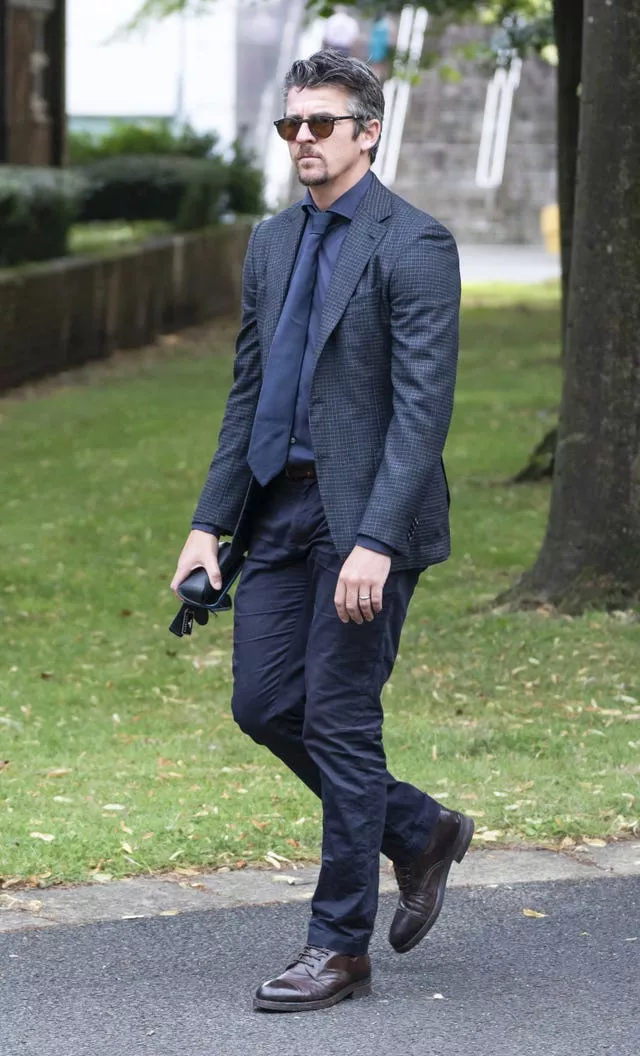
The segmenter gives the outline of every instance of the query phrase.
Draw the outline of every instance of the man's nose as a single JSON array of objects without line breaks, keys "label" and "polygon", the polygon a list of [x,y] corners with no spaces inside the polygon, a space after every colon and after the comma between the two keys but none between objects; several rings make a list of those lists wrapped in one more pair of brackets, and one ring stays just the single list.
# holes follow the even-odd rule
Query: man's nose
[{"label": "man's nose", "polygon": [[311,132],[308,124],[305,120],[299,127],[296,137],[296,141],[300,143],[309,142],[314,142],[315,138]]}]

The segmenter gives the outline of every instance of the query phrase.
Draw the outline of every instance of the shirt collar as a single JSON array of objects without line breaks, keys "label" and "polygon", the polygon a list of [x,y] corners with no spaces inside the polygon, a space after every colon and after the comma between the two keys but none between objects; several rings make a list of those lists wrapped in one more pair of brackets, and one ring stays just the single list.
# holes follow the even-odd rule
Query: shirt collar
[{"label": "shirt collar", "polygon": [[[352,220],[360,203],[370,187],[372,180],[372,174],[369,170],[358,182],[335,201],[330,207],[329,211],[350,221]],[[308,188],[302,204],[305,211],[318,211]]]}]

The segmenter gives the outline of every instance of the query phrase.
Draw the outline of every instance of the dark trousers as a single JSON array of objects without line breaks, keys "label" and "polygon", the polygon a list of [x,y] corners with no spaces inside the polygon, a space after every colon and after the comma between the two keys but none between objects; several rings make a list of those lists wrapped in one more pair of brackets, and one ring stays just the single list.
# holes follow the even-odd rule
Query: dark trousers
[{"label": "dark trousers", "polygon": [[343,624],[338,617],[333,599],[342,562],[332,543],[315,481],[278,478],[268,489],[256,520],[251,544],[235,598],[233,714],[241,729],[280,758],[323,802],[323,837],[321,870],[313,901],[308,943],[353,955],[366,952],[373,928],[377,906],[380,851],[396,862],[405,861],[422,851],[440,810],[438,803],[411,785],[395,780],[387,770],[382,738],[381,690],[392,670],[407,609],[419,575],[415,570],[392,573],[385,585],[382,610],[371,622]]}]

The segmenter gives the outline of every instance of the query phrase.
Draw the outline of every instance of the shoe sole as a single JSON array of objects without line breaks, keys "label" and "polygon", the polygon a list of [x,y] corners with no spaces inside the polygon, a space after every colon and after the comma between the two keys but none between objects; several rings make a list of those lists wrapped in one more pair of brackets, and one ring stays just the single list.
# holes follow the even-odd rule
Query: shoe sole
[{"label": "shoe sole", "polygon": [[450,859],[445,863],[443,874],[440,881],[435,905],[433,911],[416,934],[402,946],[398,946],[391,944],[397,953],[405,953],[414,948],[425,936],[435,923],[442,908],[449,871],[453,862],[461,863],[468,850],[473,837],[475,826],[473,820],[465,815],[461,820],[460,830],[456,839]]},{"label": "shoe sole", "polygon": [[280,1012],[296,1012],[318,1010],[328,1008],[338,1003],[342,1000],[350,997],[355,999],[369,996],[371,992],[371,980],[366,980],[359,983],[351,984],[330,997],[325,999],[312,1001],[282,1001],[254,998],[254,1010]]}]

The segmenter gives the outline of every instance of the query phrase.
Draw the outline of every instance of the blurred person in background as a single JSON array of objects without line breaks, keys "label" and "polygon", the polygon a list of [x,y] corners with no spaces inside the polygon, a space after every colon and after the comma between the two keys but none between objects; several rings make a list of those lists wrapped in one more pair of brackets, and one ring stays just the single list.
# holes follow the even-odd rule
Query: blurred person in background
[{"label": "blurred person in background", "polygon": [[359,24],[355,18],[343,8],[338,8],[327,20],[324,30],[323,47],[336,51],[346,56],[352,55],[360,34]]},{"label": "blurred person in background", "polygon": [[448,229],[385,188],[371,172],[383,127],[384,99],[380,83],[366,63],[328,50],[294,63],[284,81],[284,116],[275,123],[306,192],[304,200],[259,223],[251,235],[244,266],[242,324],[236,347],[234,375],[216,450],[171,586],[174,591],[193,569],[202,566],[219,589],[218,539],[246,521],[246,496],[254,492],[247,556],[235,598],[232,712],[241,729],[276,755],[321,799],[323,819],[322,859],[304,948],[279,975],[258,987],[254,1008],[282,1012],[320,1009],[371,992],[371,966],[368,950],[377,910],[380,851],[392,861],[401,894],[388,938],[399,954],[411,949],[430,931],[440,913],[450,866],[464,857],[473,835],[473,821],[388,772],[382,738],[382,689],[392,671],[409,602],[422,572],[449,555],[448,491],[442,457],[452,409],[457,360],[460,281],[457,248]]},{"label": "blurred person in background", "polygon": [[395,42],[395,26],[391,19],[382,9],[373,22],[370,32],[368,62],[381,83],[388,79],[390,72],[390,65],[392,52]]}]

